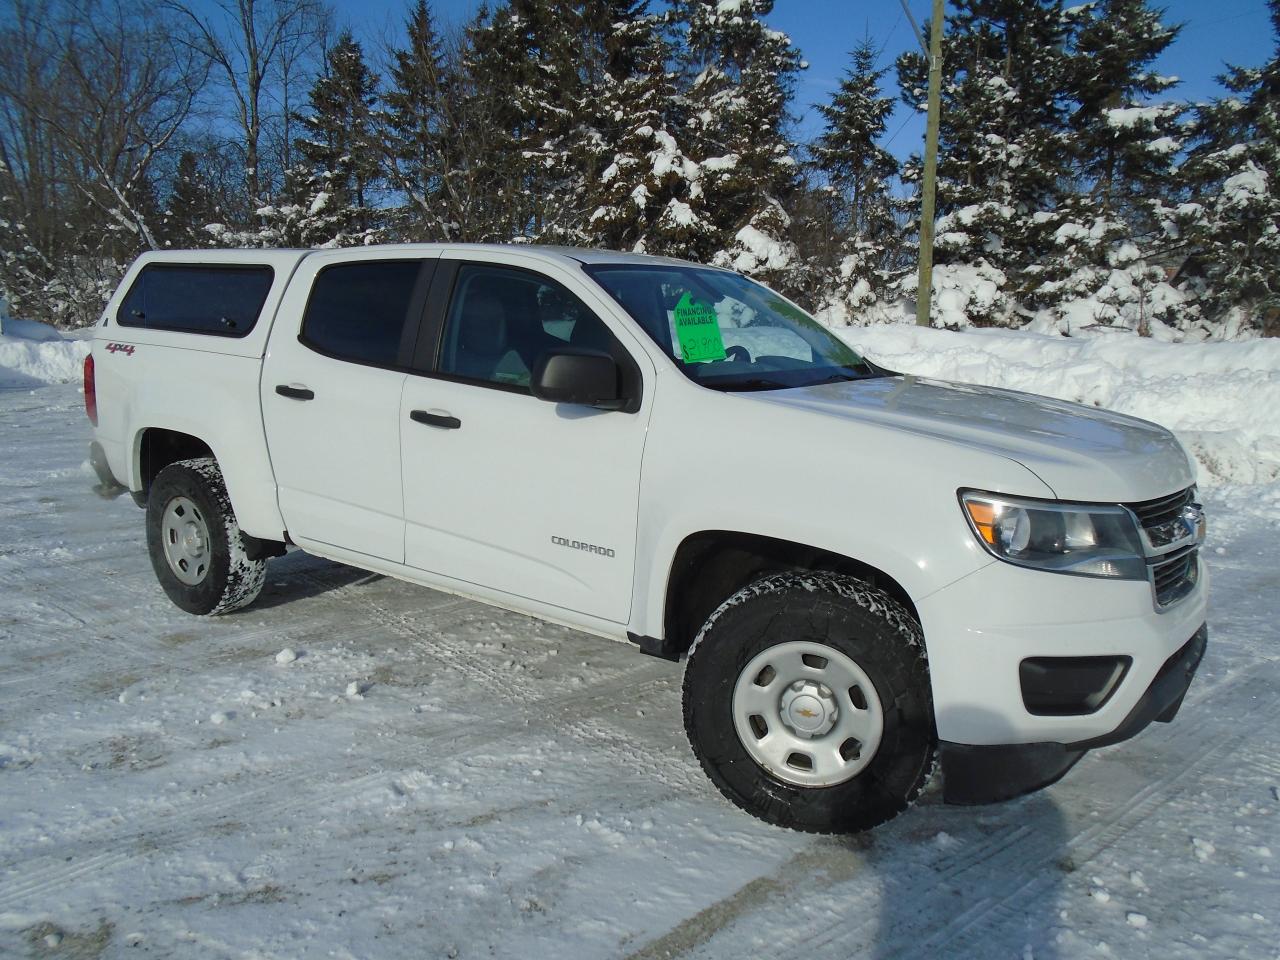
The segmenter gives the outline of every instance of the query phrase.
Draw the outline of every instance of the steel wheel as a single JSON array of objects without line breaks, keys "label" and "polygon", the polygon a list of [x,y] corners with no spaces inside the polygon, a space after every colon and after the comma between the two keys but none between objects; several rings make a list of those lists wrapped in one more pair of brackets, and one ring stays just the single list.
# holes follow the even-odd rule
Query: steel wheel
[{"label": "steel wheel", "polygon": [[209,529],[204,517],[195,503],[185,496],[178,496],[171,499],[166,505],[161,523],[164,555],[170,569],[182,583],[192,586],[200,584],[205,578],[209,570],[211,551]]},{"label": "steel wheel", "polygon": [[732,718],[740,741],[752,759],[776,778],[798,786],[815,787],[832,786],[852,779],[870,763],[880,745],[884,727],[883,707],[871,679],[850,657],[832,647],[816,642],[785,642],[767,648],[752,659],[740,673],[732,695]]}]

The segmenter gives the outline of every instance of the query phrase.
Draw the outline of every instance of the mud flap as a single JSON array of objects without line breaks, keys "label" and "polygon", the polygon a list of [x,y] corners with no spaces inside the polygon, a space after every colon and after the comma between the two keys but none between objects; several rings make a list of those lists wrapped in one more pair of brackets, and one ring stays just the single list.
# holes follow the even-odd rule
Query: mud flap
[{"label": "mud flap", "polygon": [[114,499],[127,492],[128,488],[118,482],[112,473],[106,458],[104,450],[96,440],[90,443],[89,461],[100,482],[92,487],[94,493],[104,499]]},{"label": "mud flap", "polygon": [[1085,754],[1085,750],[1070,749],[1061,743],[1044,743],[984,746],[957,744],[944,741],[940,744],[943,779],[943,799],[947,804],[976,805],[1000,802],[1036,791],[1057,781]]}]

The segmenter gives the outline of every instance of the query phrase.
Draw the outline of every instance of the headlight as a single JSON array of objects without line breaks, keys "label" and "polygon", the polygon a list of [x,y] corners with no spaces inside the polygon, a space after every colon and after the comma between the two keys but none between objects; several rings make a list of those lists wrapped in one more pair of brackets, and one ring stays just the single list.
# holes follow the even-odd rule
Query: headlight
[{"label": "headlight", "polygon": [[1143,550],[1133,516],[1122,507],[1029,500],[973,491],[961,491],[960,499],[971,526],[980,543],[997,558],[1018,565],[1067,574],[1145,581],[1147,573]]}]

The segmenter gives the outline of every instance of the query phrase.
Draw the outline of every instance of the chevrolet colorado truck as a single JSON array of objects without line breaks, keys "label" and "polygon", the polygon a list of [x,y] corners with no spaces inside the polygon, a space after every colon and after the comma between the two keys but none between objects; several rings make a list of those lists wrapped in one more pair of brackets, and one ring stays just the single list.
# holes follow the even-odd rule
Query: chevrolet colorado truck
[{"label": "chevrolet colorado truck", "polygon": [[128,491],[145,511],[150,560],[164,593],[190,614],[226,614],[252,602],[263,585],[267,560],[291,548],[553,621],[684,663],[683,720],[696,758],[727,798],[765,821],[818,833],[867,830],[908,808],[941,762],[943,799],[967,804],[1008,798],[1055,781],[1089,748],[1118,742],[1176,713],[1206,646],[1207,576],[1198,552],[1205,533],[1190,459],[1167,429],[1124,415],[1015,392],[918,379],[878,367],[780,295],[736,273],[680,261],[594,250],[492,245],[404,245],[342,249],[149,252],[133,264],[103,314],[85,368],[85,397],[100,493]]}]

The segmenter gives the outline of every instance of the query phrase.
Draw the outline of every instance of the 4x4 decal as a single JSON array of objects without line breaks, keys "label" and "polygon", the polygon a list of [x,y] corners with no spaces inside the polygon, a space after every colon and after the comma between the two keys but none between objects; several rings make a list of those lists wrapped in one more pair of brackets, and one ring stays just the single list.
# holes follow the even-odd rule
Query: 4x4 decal
[{"label": "4x4 decal", "polygon": [[112,353],[121,352],[129,356],[133,355],[135,349],[134,345],[112,342],[107,344],[106,351]]}]

